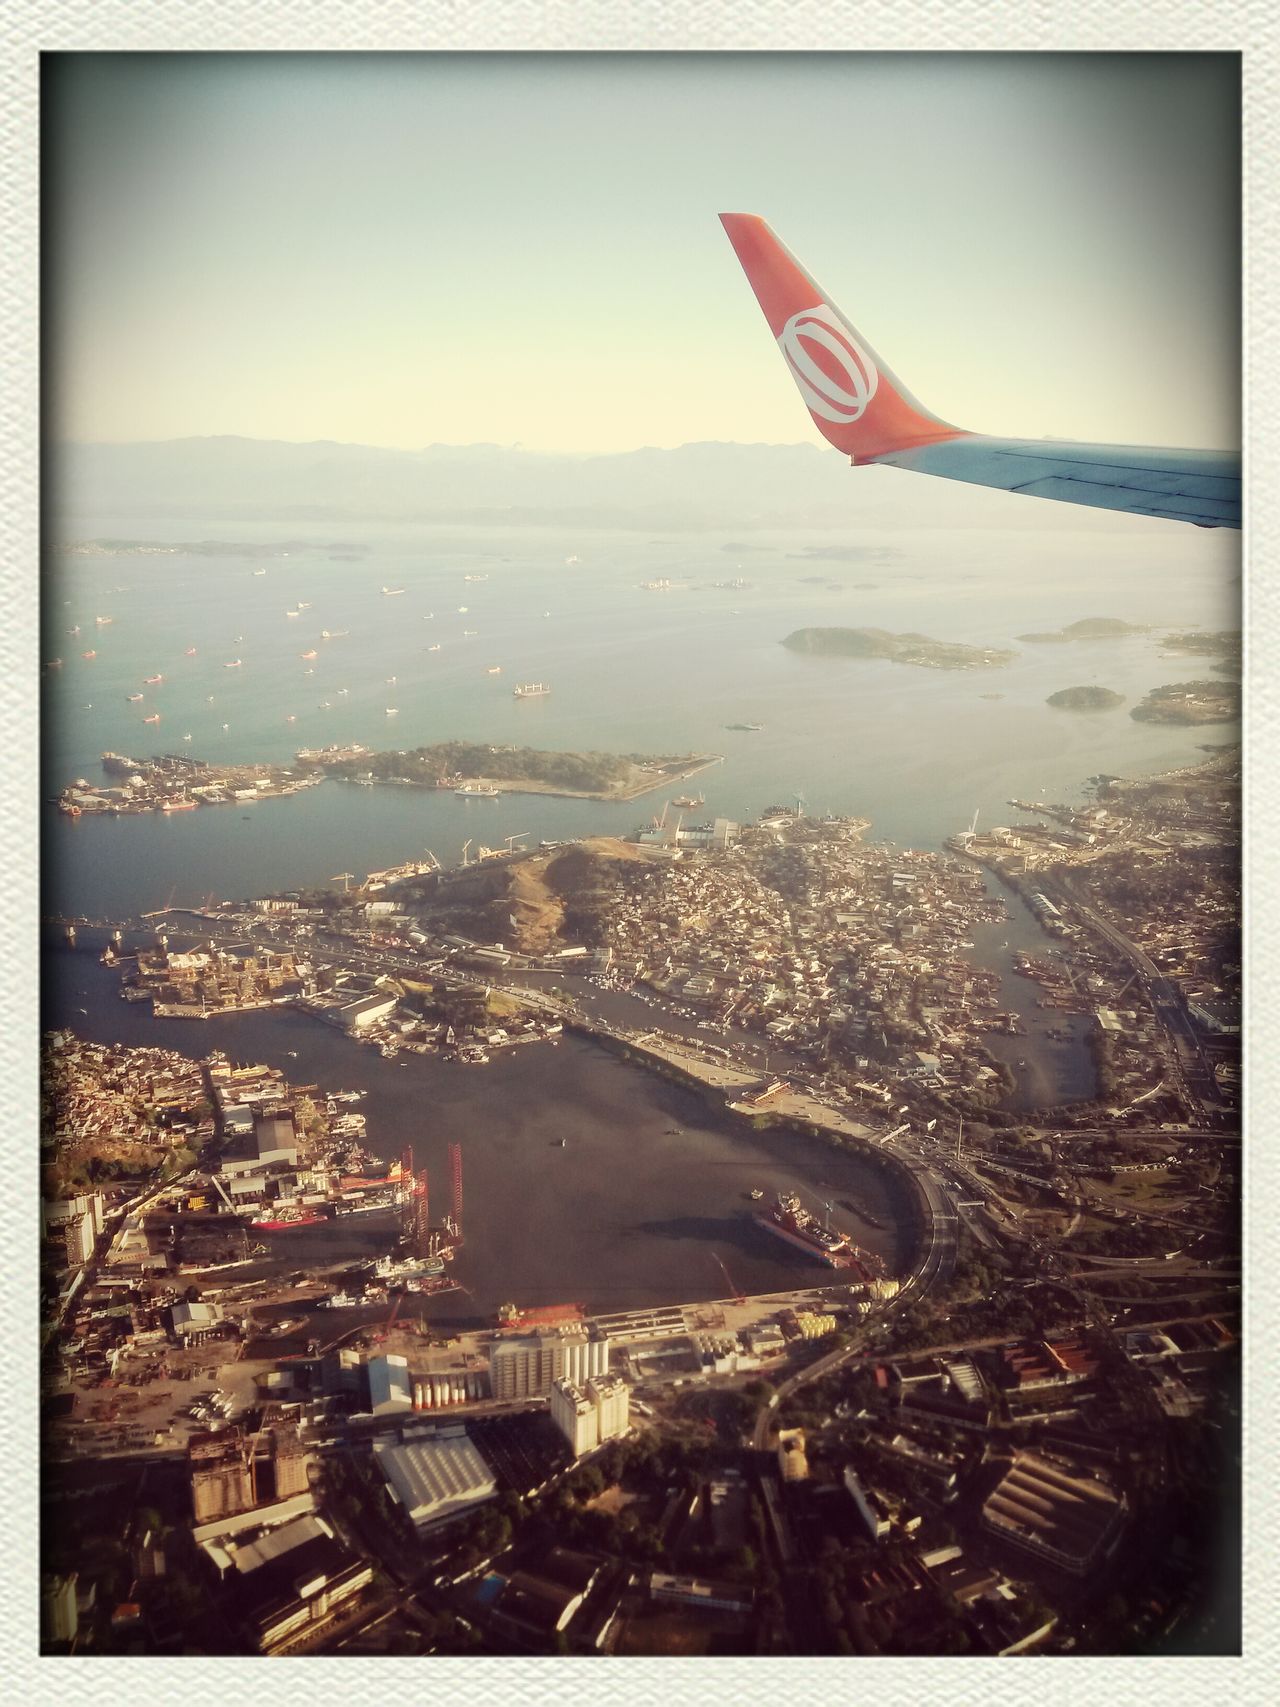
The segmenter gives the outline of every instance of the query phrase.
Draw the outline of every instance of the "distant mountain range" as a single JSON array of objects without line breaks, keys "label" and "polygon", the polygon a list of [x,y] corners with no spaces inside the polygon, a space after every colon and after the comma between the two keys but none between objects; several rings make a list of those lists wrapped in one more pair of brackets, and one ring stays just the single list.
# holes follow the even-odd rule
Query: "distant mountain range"
[{"label": "distant mountain range", "polygon": [[431,446],[414,452],[333,442],[297,443],[226,436],[142,443],[66,445],[48,457],[48,498],[58,519],[113,516],[320,521],[371,520],[664,530],[714,528],[761,529],[930,526],[1097,530],[1116,525],[1103,515],[880,468],[851,469],[842,454],[810,445],[703,443],[606,455],[555,455],[489,444]]}]

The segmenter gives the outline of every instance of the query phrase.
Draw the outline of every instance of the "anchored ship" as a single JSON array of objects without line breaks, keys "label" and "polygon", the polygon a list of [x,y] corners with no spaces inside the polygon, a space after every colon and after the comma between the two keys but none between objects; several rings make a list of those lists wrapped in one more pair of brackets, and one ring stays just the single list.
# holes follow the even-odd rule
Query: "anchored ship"
[{"label": "anchored ship", "polygon": [[549,694],[551,690],[547,684],[539,682],[535,683],[518,684],[514,689],[514,697],[522,698],[527,697],[537,697]]},{"label": "anchored ship", "polygon": [[847,1237],[824,1227],[804,1209],[797,1194],[793,1192],[780,1192],[769,1214],[754,1213],[753,1218],[759,1225],[831,1267],[848,1267],[852,1261],[852,1254]]}]

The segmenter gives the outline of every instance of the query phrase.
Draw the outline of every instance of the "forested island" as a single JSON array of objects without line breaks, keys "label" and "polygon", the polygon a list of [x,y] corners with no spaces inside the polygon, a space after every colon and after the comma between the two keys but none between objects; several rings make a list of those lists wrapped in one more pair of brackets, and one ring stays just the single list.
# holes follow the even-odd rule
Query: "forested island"
[{"label": "forested island", "polygon": [[1239,720],[1241,712],[1241,697],[1239,684],[1204,680],[1169,684],[1151,690],[1130,714],[1134,719],[1169,724],[1192,725]]},{"label": "forested island", "polygon": [[1016,637],[1021,642],[1035,644],[1062,643],[1079,640],[1119,637],[1150,632],[1146,627],[1127,623],[1119,619],[1100,617],[1082,619],[1059,630],[1021,634]]},{"label": "forested island", "polygon": [[1046,703],[1053,708],[1080,711],[1094,711],[1114,709],[1123,703],[1125,696],[1115,691],[1096,685],[1085,684],[1060,690],[1048,697]]},{"label": "forested island", "polygon": [[338,779],[443,787],[459,785],[464,781],[499,784],[508,791],[626,800],[687,777],[716,761],[712,755],[653,756],[594,752],[560,752],[459,741],[445,741],[408,750],[372,751],[359,747],[302,751],[296,756],[299,770],[313,769]]},{"label": "forested island", "polygon": [[788,649],[809,654],[869,659],[885,659],[897,663],[938,669],[966,669],[1004,666],[1017,655],[1011,650],[977,647],[942,641],[914,632],[895,634],[879,628],[865,627],[854,628],[832,627],[797,629],[780,643]]}]

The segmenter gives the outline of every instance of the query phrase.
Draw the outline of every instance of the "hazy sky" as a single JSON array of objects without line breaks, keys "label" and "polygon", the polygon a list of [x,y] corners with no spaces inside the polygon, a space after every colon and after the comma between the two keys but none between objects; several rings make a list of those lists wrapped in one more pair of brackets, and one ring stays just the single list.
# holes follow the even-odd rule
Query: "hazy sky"
[{"label": "hazy sky", "polygon": [[716,217],[722,209],[762,213],[905,384],[937,414],[977,431],[1222,447],[1237,444],[1238,72],[1234,56],[1014,55],[154,55],[45,56],[47,416],[57,438],[127,440],[224,433],[295,440],[334,439],[404,447],[485,440],[541,450],[603,451],[704,440],[819,442]]}]

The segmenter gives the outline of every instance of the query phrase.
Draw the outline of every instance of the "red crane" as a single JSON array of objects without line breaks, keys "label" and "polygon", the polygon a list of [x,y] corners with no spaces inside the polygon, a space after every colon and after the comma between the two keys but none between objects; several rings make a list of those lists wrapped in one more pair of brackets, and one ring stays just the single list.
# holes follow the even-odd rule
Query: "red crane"
[{"label": "red crane", "polygon": [[414,1189],[415,1198],[414,1205],[415,1214],[414,1229],[414,1251],[417,1256],[424,1257],[430,1254],[430,1238],[428,1176],[427,1169],[419,1170],[416,1177]]},{"label": "red crane", "polygon": [[452,1219],[456,1236],[460,1242],[462,1237],[463,1217],[463,1192],[461,1147],[459,1143],[453,1141],[449,1146],[449,1154],[452,1194]]},{"label": "red crane", "polygon": [[406,1295],[401,1291],[396,1297],[388,1316],[380,1332],[373,1336],[376,1343],[380,1344],[386,1341]]},{"label": "red crane", "polygon": [[723,1260],[717,1253],[713,1253],[715,1260],[721,1268],[734,1300],[738,1304],[745,1304],[747,1298],[735,1285]]}]

